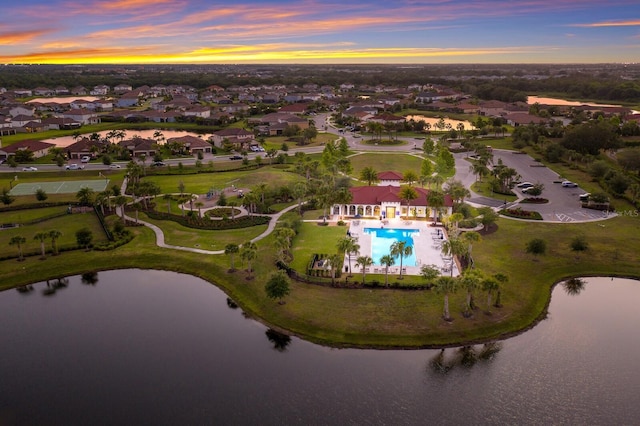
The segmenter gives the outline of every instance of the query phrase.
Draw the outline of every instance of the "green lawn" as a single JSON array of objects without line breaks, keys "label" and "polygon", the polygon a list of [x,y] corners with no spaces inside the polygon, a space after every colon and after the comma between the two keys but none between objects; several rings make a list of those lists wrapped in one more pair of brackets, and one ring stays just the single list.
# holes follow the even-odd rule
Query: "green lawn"
[{"label": "green lawn", "polygon": [[295,238],[292,250],[294,259],[291,266],[299,272],[304,273],[313,254],[333,254],[337,253],[337,243],[339,239],[345,237],[348,227],[344,226],[320,226],[315,223],[303,223],[298,234]]},{"label": "green lawn", "polygon": [[349,157],[353,168],[353,177],[359,177],[361,171],[366,167],[371,167],[378,172],[389,171],[395,171],[401,174],[408,170],[412,170],[419,176],[423,159],[421,156],[411,155],[404,153],[396,153],[382,152],[380,153],[366,153],[353,155]]},{"label": "green lawn", "polygon": [[245,228],[229,230],[202,230],[185,227],[175,222],[167,220],[153,220],[141,212],[139,215],[140,220],[147,221],[156,225],[163,230],[165,237],[165,242],[170,245],[198,248],[206,250],[223,250],[228,243],[241,244],[256,237],[261,234],[267,229],[267,225],[254,226],[249,228]]},{"label": "green lawn", "polygon": [[149,175],[143,179],[153,181],[160,186],[162,193],[179,193],[178,185],[182,180],[186,193],[205,194],[212,188],[219,190],[233,185],[237,188],[246,188],[251,189],[263,183],[268,183],[270,187],[275,187],[291,184],[305,179],[301,176],[279,168],[266,166],[254,171],[248,171],[244,170],[221,173],[206,173],[183,175]]},{"label": "green lawn", "polygon": [[15,223],[22,224],[54,215],[67,212],[67,206],[56,206],[52,207],[47,207],[35,209],[29,209],[10,211],[0,211],[0,223]]},{"label": "green lawn", "polygon": [[[8,245],[13,236],[22,236],[27,239],[23,247],[24,253],[36,252],[40,252],[40,242],[33,239],[37,233],[55,230],[62,232],[62,236],[58,239],[58,246],[61,248],[73,246],[77,245],[75,235],[76,231],[86,227],[92,231],[94,244],[108,240],[95,214],[93,213],[66,215],[41,222],[31,225],[27,225],[16,228],[5,229],[0,231],[0,256],[14,255],[18,253],[17,247]],[[49,252],[51,247],[51,243],[49,239],[46,243],[46,247]],[[29,216],[34,213],[23,211],[25,215]],[[4,212],[2,218],[8,213]],[[19,212],[12,212],[13,215]]]}]

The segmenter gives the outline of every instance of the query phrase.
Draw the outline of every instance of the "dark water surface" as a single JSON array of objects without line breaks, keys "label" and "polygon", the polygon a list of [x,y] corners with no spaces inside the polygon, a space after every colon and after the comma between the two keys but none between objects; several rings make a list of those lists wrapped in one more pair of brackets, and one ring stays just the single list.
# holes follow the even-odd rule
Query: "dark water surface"
[{"label": "dark water surface", "polygon": [[579,296],[570,296],[560,284],[554,291],[548,318],[526,333],[493,345],[479,345],[464,349],[396,351],[333,349],[271,333],[264,325],[244,317],[240,309],[230,308],[226,297],[218,288],[195,277],[168,272],[137,270],[99,272],[97,284],[84,284],[79,276],[69,277],[67,287],[53,290],[57,283],[51,280],[48,292],[46,283],[36,283],[28,294],[12,290],[0,294],[0,337],[2,360],[0,368],[0,424],[238,424],[261,425],[306,424],[348,425],[461,424],[638,424],[640,420],[640,339],[636,336],[639,322],[640,283],[627,279],[589,278]]}]

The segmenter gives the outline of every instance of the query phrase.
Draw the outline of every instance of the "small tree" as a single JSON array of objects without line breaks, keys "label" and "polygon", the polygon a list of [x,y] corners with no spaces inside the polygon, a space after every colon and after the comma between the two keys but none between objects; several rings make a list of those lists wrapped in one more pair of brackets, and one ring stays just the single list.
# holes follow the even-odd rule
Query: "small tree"
[{"label": "small tree", "polygon": [[62,236],[62,232],[57,230],[52,230],[50,231],[49,232],[49,238],[51,239],[53,256],[54,255],[58,255],[58,251],[57,240]]},{"label": "small tree", "polygon": [[218,206],[226,206],[227,204],[227,198],[224,192],[225,191],[222,191],[219,196],[217,203]]},{"label": "small tree", "polygon": [[388,279],[388,275],[389,267],[394,265],[395,263],[395,259],[393,256],[389,255],[385,255],[380,258],[380,264],[385,266],[385,286],[387,287],[389,286]]},{"label": "small tree", "polygon": [[537,257],[539,255],[544,255],[546,252],[546,241],[539,238],[535,238],[526,243],[526,251],[528,254],[532,254]]},{"label": "small tree", "polygon": [[290,282],[289,278],[284,271],[280,270],[271,274],[269,279],[265,285],[265,291],[268,298],[273,299],[278,299],[278,304],[284,304],[283,298],[289,294],[290,294]]},{"label": "small tree", "polygon": [[49,234],[44,232],[39,232],[34,236],[34,240],[36,240],[40,241],[41,251],[41,259],[45,259],[46,258],[45,245],[45,241],[49,236]]},{"label": "small tree", "polygon": [[439,268],[435,265],[422,265],[420,269],[420,274],[427,282],[429,286],[433,285],[436,278],[440,276],[440,272]]},{"label": "small tree", "polygon": [[[9,205],[15,201],[15,197],[11,196],[9,192],[10,191],[5,188],[3,188],[0,198],[3,204],[8,205]],[[12,158],[14,157],[9,157]]]},{"label": "small tree", "polygon": [[13,246],[17,246],[19,255],[18,260],[19,261],[24,261],[22,246],[26,241],[26,238],[22,236],[18,235],[16,235],[11,238],[9,242],[9,245]]},{"label": "small tree", "polygon": [[357,257],[356,262],[356,266],[360,266],[362,271],[362,282],[363,286],[365,284],[365,280],[366,272],[367,268],[373,264],[373,262],[372,257],[364,255],[366,256],[361,256]]},{"label": "small tree", "polygon": [[40,188],[36,191],[35,195],[37,200],[43,202],[41,201],[45,201],[48,197],[47,193],[41,188]]},{"label": "small tree", "polygon": [[588,242],[586,241],[586,237],[583,235],[578,235],[573,238],[570,244],[571,251],[580,252],[588,250]]},{"label": "small tree", "polygon": [[91,230],[87,228],[83,228],[75,232],[77,243],[85,248],[85,250],[89,250],[89,247],[93,239],[93,234]]}]

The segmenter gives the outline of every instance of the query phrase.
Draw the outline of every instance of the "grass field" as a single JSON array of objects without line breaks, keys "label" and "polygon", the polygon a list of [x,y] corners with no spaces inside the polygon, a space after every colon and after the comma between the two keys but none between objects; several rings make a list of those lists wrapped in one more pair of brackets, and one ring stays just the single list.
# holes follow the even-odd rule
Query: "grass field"
[{"label": "grass field", "polygon": [[154,182],[160,186],[162,193],[175,193],[179,192],[179,182],[182,180],[186,193],[205,194],[212,188],[219,190],[235,185],[236,188],[253,188],[263,183],[268,183],[269,187],[274,187],[291,184],[303,180],[302,176],[287,171],[280,168],[266,166],[254,171],[233,171],[222,173],[207,173],[184,175],[179,176],[173,175],[151,175],[143,178]]},{"label": "grass field", "polygon": [[395,171],[401,174],[408,170],[415,172],[419,177],[423,158],[419,155],[411,155],[404,153],[397,153],[383,152],[379,153],[366,153],[353,155],[349,157],[353,170],[352,176],[359,177],[361,171],[366,167],[371,167],[378,172],[389,171]]},{"label": "grass field", "polygon": [[[33,237],[38,233],[53,230],[59,230],[62,234],[57,243],[59,248],[71,247],[77,245],[75,233],[79,230],[86,227],[92,231],[93,235],[93,243],[107,241],[107,238],[101,225],[94,213],[84,213],[63,216],[54,218],[30,225],[26,225],[15,228],[0,230],[0,256],[17,255],[17,247],[8,245],[11,238],[15,236],[22,236],[26,238],[26,242],[23,246],[24,253],[40,253],[40,242]],[[4,223],[5,218],[14,219],[10,222],[16,223],[15,219],[18,219],[17,223],[23,223],[28,221],[31,217],[35,218],[32,213],[25,211],[19,212],[4,212],[0,213],[0,220]],[[43,216],[44,218],[44,213],[55,212],[57,208],[44,209]],[[47,239],[46,246],[48,251],[50,251],[51,243]],[[61,208],[66,210],[66,206]]]}]

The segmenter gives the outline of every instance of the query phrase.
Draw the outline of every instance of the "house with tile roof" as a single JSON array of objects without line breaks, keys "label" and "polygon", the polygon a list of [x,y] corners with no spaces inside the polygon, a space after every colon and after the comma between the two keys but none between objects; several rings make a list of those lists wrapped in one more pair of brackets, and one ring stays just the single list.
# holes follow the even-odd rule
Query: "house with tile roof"
[{"label": "house with tile roof", "polygon": [[212,145],[208,142],[196,136],[186,135],[187,136],[177,137],[167,139],[167,143],[177,143],[185,147],[185,151],[191,154],[197,154],[198,152],[205,153],[212,153]]},{"label": "house with tile roof", "polygon": [[[433,216],[433,210],[429,205],[427,200],[430,189],[414,187],[418,197],[408,203],[400,197],[401,190],[400,186],[389,185],[387,186],[364,186],[348,188],[353,198],[349,204],[335,204],[332,208],[332,214],[342,217],[349,216],[353,217],[358,216],[391,219],[403,217],[414,218],[428,218]],[[444,195],[444,205],[439,213],[448,216],[452,214],[453,199],[448,195]]]},{"label": "house with tile roof", "polygon": [[23,150],[27,150],[33,152],[35,158],[39,158],[44,156],[48,154],[49,149],[55,146],[54,144],[40,141],[30,140],[23,140],[12,144],[6,147],[0,147],[0,159],[7,159],[8,157],[16,154],[16,152]]},{"label": "house with tile roof", "polygon": [[400,186],[403,178],[403,175],[397,172],[393,171],[384,171],[378,173],[377,176],[379,181],[378,186]]}]

